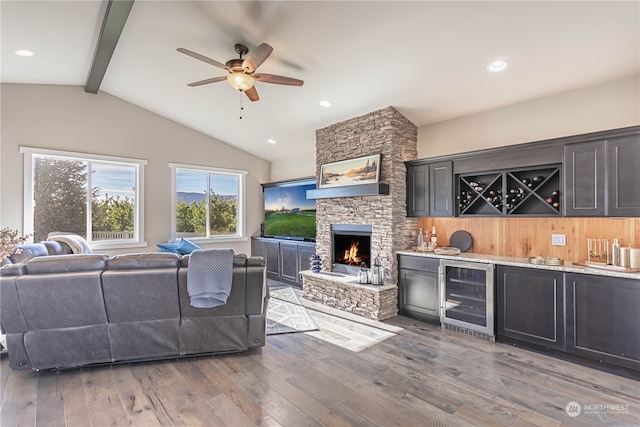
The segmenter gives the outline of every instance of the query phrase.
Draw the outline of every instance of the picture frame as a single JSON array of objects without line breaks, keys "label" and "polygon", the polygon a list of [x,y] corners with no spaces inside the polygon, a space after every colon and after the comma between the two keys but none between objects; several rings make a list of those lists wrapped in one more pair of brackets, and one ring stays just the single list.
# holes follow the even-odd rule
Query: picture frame
[{"label": "picture frame", "polygon": [[380,176],[380,166],[381,154],[376,154],[321,165],[319,188],[325,188],[367,184],[378,183]]}]

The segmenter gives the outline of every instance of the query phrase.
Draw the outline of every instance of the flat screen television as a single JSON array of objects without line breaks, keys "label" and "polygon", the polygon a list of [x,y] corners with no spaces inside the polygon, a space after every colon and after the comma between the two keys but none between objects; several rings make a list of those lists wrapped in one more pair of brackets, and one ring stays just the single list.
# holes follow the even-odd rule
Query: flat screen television
[{"label": "flat screen television", "polygon": [[307,199],[306,194],[307,190],[312,190],[316,188],[315,178],[306,178],[304,179],[263,184],[264,198],[264,227],[263,236],[294,240],[306,240],[315,241],[316,233],[316,204],[314,199]]}]

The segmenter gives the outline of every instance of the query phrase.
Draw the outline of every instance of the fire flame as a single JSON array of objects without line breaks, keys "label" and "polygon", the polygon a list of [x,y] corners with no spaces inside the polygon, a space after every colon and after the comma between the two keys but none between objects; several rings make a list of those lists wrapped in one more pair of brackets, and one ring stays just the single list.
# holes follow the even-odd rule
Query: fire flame
[{"label": "fire flame", "polygon": [[358,255],[358,250],[359,242],[355,241],[357,242],[352,242],[350,248],[345,250],[344,261],[346,264],[351,265],[356,265],[360,264],[361,260],[361,259]]}]

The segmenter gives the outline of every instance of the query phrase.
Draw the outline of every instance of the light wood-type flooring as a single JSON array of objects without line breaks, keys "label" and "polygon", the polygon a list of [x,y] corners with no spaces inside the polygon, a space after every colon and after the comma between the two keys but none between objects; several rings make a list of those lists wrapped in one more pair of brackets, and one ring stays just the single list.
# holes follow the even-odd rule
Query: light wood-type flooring
[{"label": "light wood-type flooring", "polygon": [[510,345],[486,341],[399,316],[384,322],[394,334],[357,352],[340,345],[344,325],[332,332],[331,320],[323,317],[324,333],[333,337],[334,344],[314,333],[296,333],[268,336],[266,347],[237,355],[209,356],[154,362],[133,363],[53,372],[9,371],[7,357],[0,360],[0,426],[254,426],[473,426],[587,426],[640,425],[640,385],[638,381],[554,358]]}]

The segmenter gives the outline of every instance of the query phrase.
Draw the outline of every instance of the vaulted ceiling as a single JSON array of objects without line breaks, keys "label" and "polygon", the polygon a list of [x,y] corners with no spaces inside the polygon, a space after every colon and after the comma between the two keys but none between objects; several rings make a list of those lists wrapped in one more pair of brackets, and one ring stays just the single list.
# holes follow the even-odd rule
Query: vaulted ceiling
[{"label": "vaulted ceiling", "polygon": [[[419,126],[625,77],[640,74],[640,1],[467,1],[147,1],[137,0],[133,5],[98,89],[271,161],[313,154],[316,129],[388,106],[393,106]],[[108,3],[99,1],[0,1],[2,58],[0,79],[4,83],[54,84],[86,86]],[[187,83],[224,75],[226,71],[175,51],[182,47],[223,63],[235,57],[234,43],[242,43],[253,49],[264,41],[275,49],[258,71],[305,80],[302,88],[256,82],[260,100],[252,102],[223,82],[188,88]],[[487,71],[487,65],[496,58],[508,62],[508,67],[498,74]],[[13,53],[20,49],[32,50],[36,55],[24,58]],[[317,105],[324,98],[333,104],[328,109]]]}]

